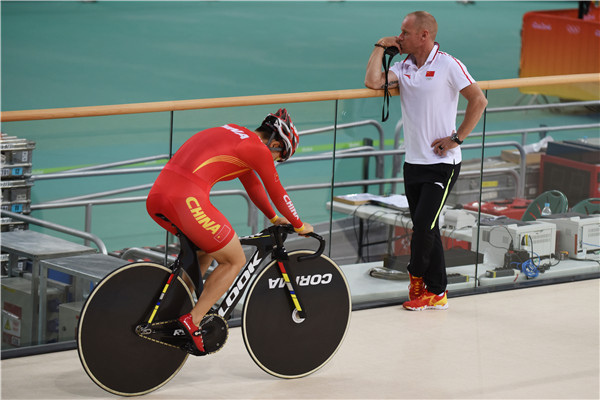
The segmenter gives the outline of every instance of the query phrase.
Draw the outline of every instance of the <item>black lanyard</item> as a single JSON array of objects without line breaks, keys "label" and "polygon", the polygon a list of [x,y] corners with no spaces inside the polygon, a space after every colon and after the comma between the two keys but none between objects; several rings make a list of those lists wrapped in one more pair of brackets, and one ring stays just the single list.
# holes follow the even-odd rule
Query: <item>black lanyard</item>
[{"label": "black lanyard", "polygon": [[[390,98],[388,77],[389,69],[391,65],[392,58],[400,52],[395,46],[391,46],[386,48],[382,57],[382,64],[384,67],[385,80],[384,93],[384,101],[382,111],[382,122],[384,122],[388,119],[389,115],[389,106]],[[389,55],[389,59],[388,57],[386,61],[386,55]]]}]

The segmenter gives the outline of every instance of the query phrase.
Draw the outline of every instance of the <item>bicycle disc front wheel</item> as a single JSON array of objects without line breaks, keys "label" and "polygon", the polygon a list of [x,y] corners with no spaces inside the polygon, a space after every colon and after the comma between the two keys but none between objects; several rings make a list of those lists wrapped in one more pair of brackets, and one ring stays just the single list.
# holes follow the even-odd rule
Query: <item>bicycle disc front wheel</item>
[{"label": "bicycle disc front wheel", "polygon": [[[188,354],[177,348],[145,339],[136,334],[135,329],[137,325],[145,322],[154,306],[171,272],[168,268],[152,263],[134,263],[122,267],[104,278],[91,293],[81,312],[77,335],[79,357],[86,372],[94,382],[104,389],[115,394],[127,396],[140,395],[153,391],[168,382],[181,368],[187,358]],[[193,308],[193,297],[182,279],[172,281],[155,317],[155,321],[163,321],[175,319]]]},{"label": "bicycle disc front wheel", "polygon": [[289,253],[288,273],[296,277],[297,295],[304,307],[306,314],[306,319],[299,318],[290,300],[290,295],[282,280],[276,261],[269,264],[259,275],[250,287],[243,309],[242,324],[244,342],[249,353],[258,366],[270,374],[282,378],[297,378],[305,376],[319,369],[333,357],[341,345],[349,326],[351,311],[351,298],[347,282],[342,271],[331,259],[322,255],[318,258],[302,262],[298,261],[298,256],[314,254],[309,251],[300,250]]}]

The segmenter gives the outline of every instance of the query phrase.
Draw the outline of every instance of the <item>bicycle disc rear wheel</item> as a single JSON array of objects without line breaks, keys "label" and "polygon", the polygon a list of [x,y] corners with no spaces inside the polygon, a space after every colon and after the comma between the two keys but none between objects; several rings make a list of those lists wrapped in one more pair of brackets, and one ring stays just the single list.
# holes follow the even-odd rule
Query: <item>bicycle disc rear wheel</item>
[{"label": "bicycle disc rear wheel", "polygon": [[288,271],[296,278],[297,295],[304,307],[307,316],[304,320],[298,319],[290,300],[290,295],[283,283],[276,261],[269,264],[259,275],[250,287],[244,306],[242,320],[243,337],[248,352],[258,366],[270,374],[282,378],[299,378],[315,372],[328,362],[335,354],[343,341],[349,325],[351,312],[351,298],[347,282],[341,270],[331,259],[322,255],[315,259],[299,262],[297,256],[314,254],[312,252],[300,250],[289,253]]},{"label": "bicycle disc rear wheel", "polygon": [[[81,362],[86,372],[94,382],[107,391],[115,394],[127,396],[141,395],[157,389],[166,383],[181,369],[188,355],[182,350],[142,338],[135,333],[135,327],[148,317],[171,272],[168,268],[152,263],[133,263],[116,270],[101,281],[89,296],[81,312],[77,336],[78,351]],[[155,322],[175,319],[193,308],[193,297],[184,282],[179,278],[172,282],[155,318]]]}]

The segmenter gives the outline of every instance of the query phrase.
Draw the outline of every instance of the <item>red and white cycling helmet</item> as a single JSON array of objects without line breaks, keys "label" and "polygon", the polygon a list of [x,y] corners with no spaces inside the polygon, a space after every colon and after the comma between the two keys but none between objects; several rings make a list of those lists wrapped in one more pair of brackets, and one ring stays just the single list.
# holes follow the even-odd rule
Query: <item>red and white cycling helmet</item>
[{"label": "red and white cycling helmet", "polygon": [[261,126],[269,127],[272,132],[271,136],[267,144],[267,147],[274,140],[279,140],[284,145],[277,150],[281,150],[281,157],[277,162],[281,162],[285,161],[294,154],[299,143],[299,136],[297,131],[291,120],[290,116],[285,108],[281,108],[274,114],[270,114],[266,117]]}]

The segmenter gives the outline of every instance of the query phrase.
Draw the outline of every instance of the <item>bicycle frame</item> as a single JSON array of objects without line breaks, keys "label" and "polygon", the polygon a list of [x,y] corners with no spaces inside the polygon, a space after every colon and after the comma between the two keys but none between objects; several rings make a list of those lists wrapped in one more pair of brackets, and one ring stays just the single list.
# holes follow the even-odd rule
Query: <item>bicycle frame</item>
[{"label": "bicycle frame", "polygon": [[[306,313],[300,301],[296,295],[294,276],[290,277],[286,267],[288,256],[283,244],[288,234],[295,232],[291,225],[273,225],[257,234],[239,238],[242,245],[254,245],[257,249],[251,257],[225,295],[224,299],[216,311],[225,320],[229,319],[235,307],[239,303],[249,284],[253,275],[257,272],[259,267],[266,256],[271,254],[273,259],[276,260],[292,302],[299,318],[306,319]],[[178,258],[171,268],[172,272],[163,289],[146,323],[151,325],[172,280],[184,270],[191,276],[196,287],[197,298],[201,294],[203,285],[201,276],[195,273],[197,262],[195,251],[197,247],[184,235],[180,234],[180,241],[182,249]],[[309,235],[318,240],[320,245],[317,251],[312,255],[301,257],[297,260],[302,261],[319,257],[324,250],[325,242],[321,236],[315,233]],[[193,279],[194,274],[197,278]]]},{"label": "bicycle frame", "polygon": [[[258,234],[239,238],[242,244],[255,246],[257,249],[251,257],[234,282],[226,294],[224,299],[217,309],[217,313],[222,317],[227,320],[245,292],[250,282],[252,277],[258,270],[265,257],[271,254],[273,259],[277,261],[279,268],[296,310],[300,318],[306,318],[305,311],[296,295],[296,290],[294,278],[290,276],[286,266],[288,259],[287,252],[284,247],[283,244],[288,233],[294,232],[290,226],[271,226]],[[310,235],[320,241],[320,247],[314,255],[304,257],[302,260],[318,257],[323,252],[324,246],[324,240],[318,235],[314,233]]]}]

